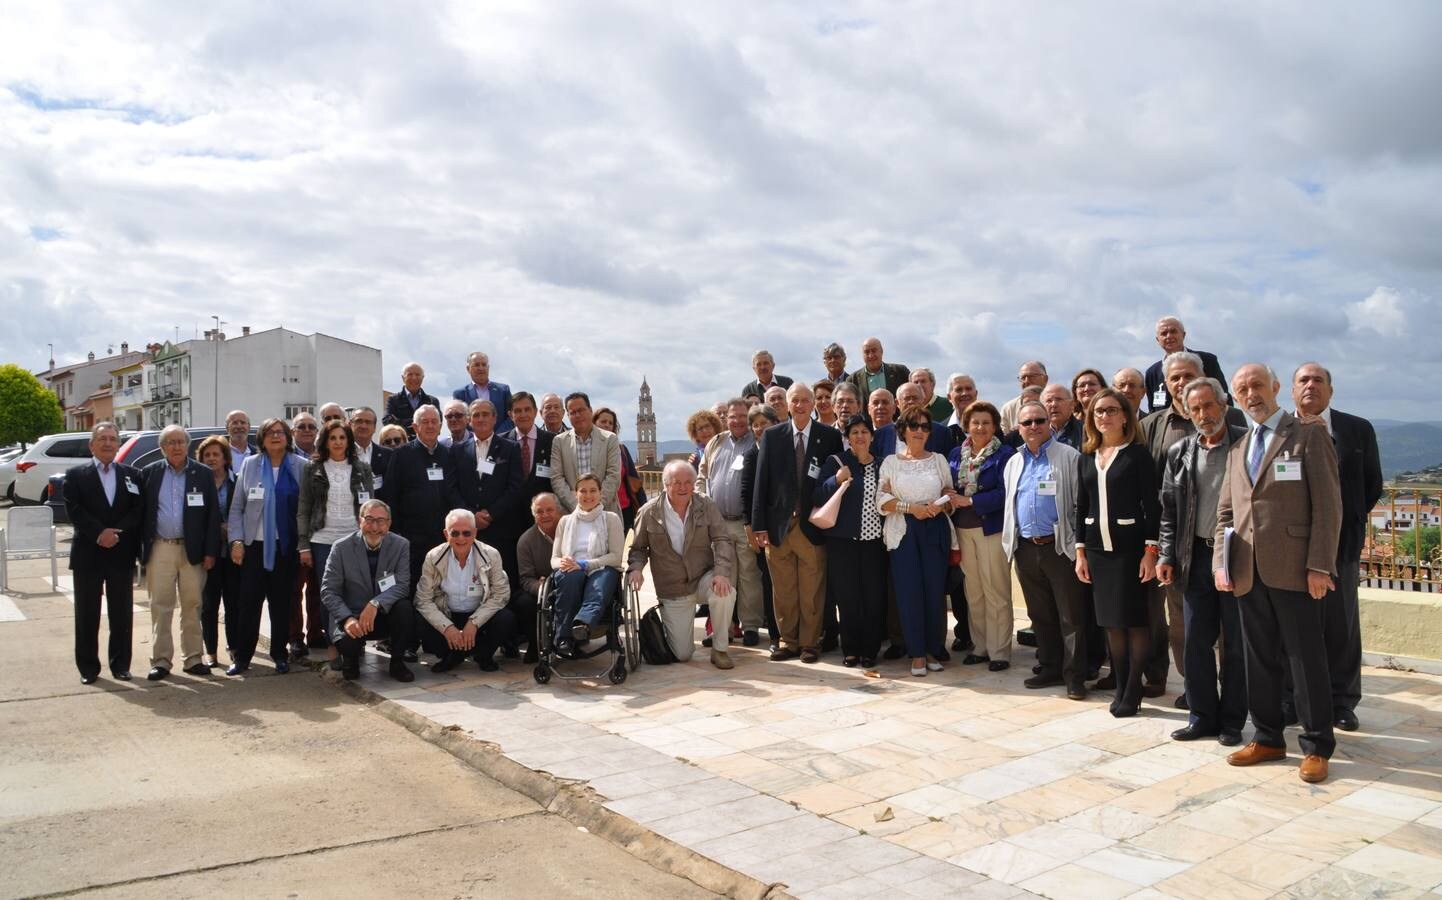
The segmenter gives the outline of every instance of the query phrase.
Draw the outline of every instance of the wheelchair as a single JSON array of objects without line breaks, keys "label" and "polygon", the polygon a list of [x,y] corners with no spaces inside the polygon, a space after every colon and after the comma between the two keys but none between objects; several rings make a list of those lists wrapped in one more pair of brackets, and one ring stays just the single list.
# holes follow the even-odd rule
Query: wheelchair
[{"label": "wheelchair", "polygon": [[[621,685],[641,661],[639,633],[640,613],[638,593],[630,588],[623,575],[614,594],[609,598],[603,619],[606,629],[603,641],[592,640],[593,647],[585,648],[577,647],[571,654],[560,654],[554,645],[556,607],[558,586],[553,572],[541,584],[536,616],[538,660],[532,674],[537,684],[547,684],[553,676],[573,680],[608,678],[611,684]],[[560,666],[594,659],[604,654],[608,655],[606,667],[599,671],[565,671]]]}]

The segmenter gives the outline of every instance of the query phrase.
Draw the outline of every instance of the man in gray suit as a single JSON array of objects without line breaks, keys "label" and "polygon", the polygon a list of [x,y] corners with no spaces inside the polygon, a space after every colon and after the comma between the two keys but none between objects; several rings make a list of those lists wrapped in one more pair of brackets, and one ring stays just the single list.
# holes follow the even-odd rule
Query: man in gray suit
[{"label": "man in gray suit", "polygon": [[1342,520],[1342,505],[1335,449],[1325,427],[1302,423],[1278,407],[1276,396],[1281,384],[1267,366],[1248,363],[1233,376],[1233,395],[1252,421],[1247,436],[1230,449],[1219,501],[1212,567],[1217,591],[1232,591],[1238,599],[1247,657],[1248,706],[1256,730],[1252,743],[1228,756],[1228,763],[1242,767],[1287,756],[1282,712],[1284,666],[1292,671],[1297,709],[1302,725],[1299,744],[1304,756],[1299,775],[1305,783],[1325,781],[1335,744],[1331,690],[1323,624],[1324,598],[1335,588],[1337,551]]},{"label": "man in gray suit", "polygon": [[601,481],[601,498],[603,507],[608,511],[620,513],[617,494],[621,476],[620,442],[617,435],[594,426],[591,403],[587,394],[573,391],[566,399],[566,411],[571,424],[570,430],[556,436],[552,445],[552,467],[551,486],[564,512],[571,512],[576,508],[575,487],[581,474],[592,473]]},{"label": "man in gray suit", "polygon": [[359,676],[359,659],[367,640],[388,639],[395,651],[388,672],[399,682],[413,682],[414,676],[399,654],[399,648],[411,646],[414,615],[410,594],[410,572],[409,543],[405,538],[390,533],[391,515],[388,504],[373,498],[360,506],[359,530],[336,542],[332,547],[322,579],[321,598],[331,617],[331,637],[343,660],[342,673],[348,681]]}]

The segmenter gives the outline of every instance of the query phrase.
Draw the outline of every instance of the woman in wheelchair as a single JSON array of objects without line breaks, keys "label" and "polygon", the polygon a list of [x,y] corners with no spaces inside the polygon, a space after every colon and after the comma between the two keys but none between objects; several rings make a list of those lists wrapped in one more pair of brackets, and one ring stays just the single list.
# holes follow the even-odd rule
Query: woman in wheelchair
[{"label": "woman in wheelchair", "polygon": [[569,656],[577,644],[590,640],[592,630],[605,614],[607,605],[619,586],[624,542],[622,522],[618,515],[603,509],[601,501],[601,484],[598,476],[588,473],[580,476],[576,485],[577,509],[562,518],[557,524],[551,562],[557,589],[554,623],[554,645],[559,653]]}]

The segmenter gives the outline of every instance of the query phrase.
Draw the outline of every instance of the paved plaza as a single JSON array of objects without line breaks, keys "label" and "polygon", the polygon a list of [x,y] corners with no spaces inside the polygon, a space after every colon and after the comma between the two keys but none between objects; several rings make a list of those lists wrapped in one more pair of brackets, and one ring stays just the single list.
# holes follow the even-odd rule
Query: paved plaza
[{"label": "paved plaza", "polygon": [[1442,677],[1385,669],[1366,669],[1360,732],[1342,735],[1327,783],[1309,786],[1298,779],[1294,728],[1288,761],[1239,769],[1225,763],[1227,749],[1211,741],[1177,743],[1167,737],[1186,716],[1171,706],[1179,684],[1133,719],[1112,718],[1103,694],[1076,703],[1055,690],[1029,691],[1019,684],[1033,662],[1032,650],[1020,647],[1009,672],[950,664],[944,672],[913,679],[902,663],[882,665],[880,679],[841,666],[835,653],[818,665],[769,662],[761,649],[732,647],[735,670],[719,672],[700,654],[692,663],[640,668],[622,685],[557,680],[539,687],[517,660],[488,676],[471,666],[439,676],[419,666],[416,683],[401,686],[382,675],[383,658],[375,657],[358,684],[443,726],[458,726],[526,767],[589,785],[611,810],[731,868],[804,898],[873,896],[886,891],[912,896],[985,896],[1243,898],[1280,896],[1395,897],[1442,893]]}]

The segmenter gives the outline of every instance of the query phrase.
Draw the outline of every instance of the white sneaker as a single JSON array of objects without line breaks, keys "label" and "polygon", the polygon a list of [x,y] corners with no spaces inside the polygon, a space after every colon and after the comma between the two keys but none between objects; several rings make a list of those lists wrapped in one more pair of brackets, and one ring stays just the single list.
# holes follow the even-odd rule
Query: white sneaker
[{"label": "white sneaker", "polygon": [[934,672],[939,672],[943,670],[943,666],[940,662],[934,661],[928,661],[926,665],[927,669]]},{"label": "white sneaker", "polygon": [[912,666],[910,671],[912,676],[917,677],[924,677],[928,669],[924,666]]}]

